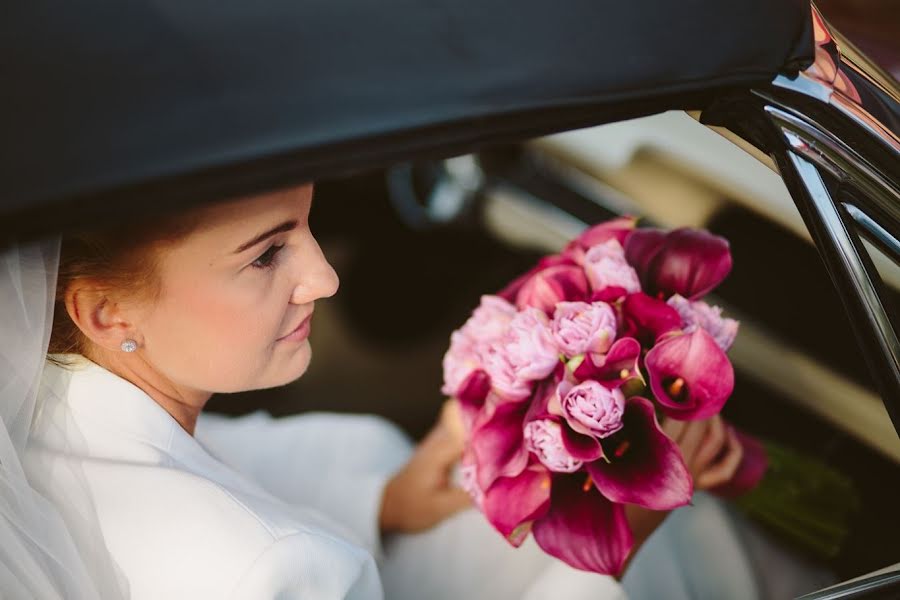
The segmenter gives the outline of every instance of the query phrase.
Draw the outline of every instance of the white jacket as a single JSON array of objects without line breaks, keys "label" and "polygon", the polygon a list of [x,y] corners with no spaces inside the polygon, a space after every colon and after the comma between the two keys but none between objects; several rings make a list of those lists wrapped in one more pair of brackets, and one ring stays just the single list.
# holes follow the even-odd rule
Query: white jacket
[{"label": "white jacket", "polygon": [[[334,522],[316,511],[281,501],[215,458],[158,404],[136,386],[84,359],[75,371],[48,364],[42,384],[41,399],[25,461],[30,480],[72,515],[85,508],[71,505],[78,480],[69,475],[79,469],[86,480],[106,545],[135,600],[182,599],[381,599],[382,593],[378,572],[371,553],[363,545],[377,543],[377,508],[381,496],[377,489],[349,504],[356,513],[346,525]],[[66,451],[75,435],[83,436],[83,446],[76,457]],[[369,540],[352,530],[370,529]]]}]

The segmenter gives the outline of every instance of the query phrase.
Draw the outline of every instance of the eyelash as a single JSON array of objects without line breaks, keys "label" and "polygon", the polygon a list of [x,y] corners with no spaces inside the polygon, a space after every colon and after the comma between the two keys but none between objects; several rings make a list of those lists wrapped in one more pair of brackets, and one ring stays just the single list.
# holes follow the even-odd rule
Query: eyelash
[{"label": "eyelash", "polygon": [[273,269],[276,265],[276,255],[283,249],[284,244],[279,245],[272,245],[261,255],[251,263],[251,266],[258,269]]}]

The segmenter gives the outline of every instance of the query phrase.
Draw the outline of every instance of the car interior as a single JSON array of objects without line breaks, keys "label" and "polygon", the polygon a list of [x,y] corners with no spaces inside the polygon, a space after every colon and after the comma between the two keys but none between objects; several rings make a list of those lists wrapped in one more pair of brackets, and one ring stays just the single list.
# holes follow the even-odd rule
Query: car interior
[{"label": "car interior", "polygon": [[[730,240],[735,267],[713,299],[742,324],[730,357],[736,369],[736,387],[723,414],[742,429],[822,459],[853,480],[862,501],[840,553],[825,562],[843,580],[884,567],[900,556],[900,542],[891,532],[900,531],[900,487],[887,484],[900,476],[900,443],[855,343],[849,320],[784,183],[772,164],[699,123],[695,114],[672,112],[534,139],[524,144],[491,147],[481,153],[442,160],[423,160],[317,183],[311,226],[342,280],[339,294],[316,307],[318,317],[311,338],[315,356],[307,376],[283,388],[213,398],[208,409],[236,415],[261,409],[280,415],[319,410],[377,413],[401,425],[414,439],[424,434],[436,418],[441,404],[441,359],[448,346],[450,332],[464,322],[482,294],[494,292],[544,255],[557,251],[586,226],[620,214],[640,215],[640,225],[704,227]],[[900,289],[900,268],[871,244],[869,250],[896,303]]]}]

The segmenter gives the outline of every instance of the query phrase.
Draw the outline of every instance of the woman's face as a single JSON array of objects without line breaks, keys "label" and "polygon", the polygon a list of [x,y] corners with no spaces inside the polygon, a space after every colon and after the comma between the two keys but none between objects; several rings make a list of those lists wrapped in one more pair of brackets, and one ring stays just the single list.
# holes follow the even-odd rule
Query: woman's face
[{"label": "woman's face", "polygon": [[206,208],[200,226],[181,242],[160,252],[158,271],[161,285],[158,298],[137,310],[134,322],[140,336],[141,352],[154,369],[175,385],[206,392],[232,392],[283,385],[301,376],[312,358],[308,338],[315,300],[333,295],[338,289],[338,277],[322,253],[308,226],[308,218],[313,191],[312,184]]}]

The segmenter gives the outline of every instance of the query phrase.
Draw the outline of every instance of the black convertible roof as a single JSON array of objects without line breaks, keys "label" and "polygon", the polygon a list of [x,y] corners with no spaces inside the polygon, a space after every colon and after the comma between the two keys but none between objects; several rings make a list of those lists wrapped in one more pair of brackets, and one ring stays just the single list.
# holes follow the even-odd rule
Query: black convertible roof
[{"label": "black convertible roof", "polygon": [[677,108],[702,108],[718,89],[767,83],[778,73],[792,73],[812,62],[811,11],[807,0],[637,0],[629,2],[518,0],[450,0],[373,2],[369,0],[92,0],[88,2],[26,1],[7,4],[0,25],[0,112],[4,116],[0,157],[0,238],[22,237],[325,176],[422,155],[452,155],[492,142],[513,140]]}]

